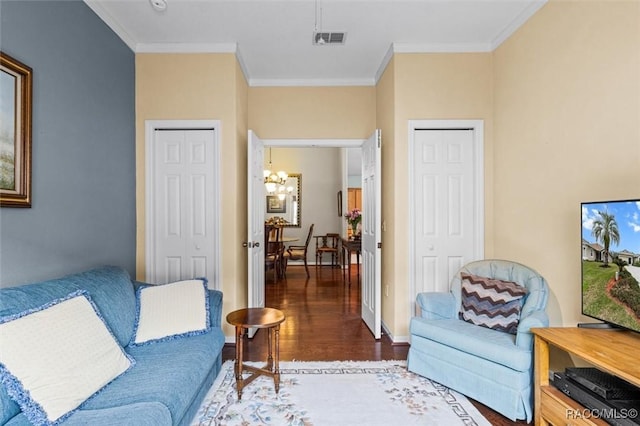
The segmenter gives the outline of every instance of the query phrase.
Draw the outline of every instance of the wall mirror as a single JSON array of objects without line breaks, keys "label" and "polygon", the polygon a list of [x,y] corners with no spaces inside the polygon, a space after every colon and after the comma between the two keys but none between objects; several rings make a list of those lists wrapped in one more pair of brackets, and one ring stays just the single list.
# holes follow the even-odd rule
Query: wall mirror
[{"label": "wall mirror", "polygon": [[266,194],[265,213],[265,221],[282,223],[286,227],[301,227],[301,174],[296,173],[289,174],[285,185],[280,185],[275,192]]}]

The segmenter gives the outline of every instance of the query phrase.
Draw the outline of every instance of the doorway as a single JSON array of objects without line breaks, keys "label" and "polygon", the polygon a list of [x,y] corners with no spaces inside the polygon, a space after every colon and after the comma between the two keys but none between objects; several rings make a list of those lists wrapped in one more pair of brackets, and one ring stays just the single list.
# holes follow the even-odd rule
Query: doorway
[{"label": "doorway", "polygon": [[410,314],[415,315],[415,298],[418,293],[428,291],[447,291],[452,277],[465,263],[484,257],[484,205],[483,124],[482,120],[421,120],[409,122],[409,192],[411,200],[410,207]]},{"label": "doorway", "polygon": [[[380,209],[379,178],[380,174],[379,161],[380,140],[378,130],[374,135],[367,140],[266,140],[260,141],[253,132],[250,132],[251,150],[257,152],[261,149],[278,147],[293,148],[327,148],[372,147],[369,152],[376,155],[369,155],[369,162],[363,161],[363,170],[366,170],[365,165],[369,165],[369,174],[365,180],[369,182],[370,212],[368,226],[365,230],[362,249],[364,256],[368,261],[369,268],[367,268],[367,260],[363,261],[363,291],[366,296],[362,305],[363,318],[377,340],[380,336],[381,311],[380,306],[380,253],[379,249],[380,227]],[[311,191],[305,196],[305,183],[309,181],[303,172],[301,178],[303,188],[301,197],[302,209],[302,227],[300,232],[306,233],[311,222],[304,216],[305,201],[306,197],[313,197],[315,192]],[[340,224],[345,219],[339,216],[337,202],[338,192],[346,192],[346,175],[342,172],[343,182],[341,188],[333,193],[327,202],[331,203],[331,210]],[[261,290],[255,287],[264,287],[264,279],[260,281],[250,279],[248,292],[250,296],[249,303],[250,307],[259,306],[255,304],[259,298],[255,297]],[[264,210],[258,211],[253,207],[250,212],[248,235],[253,235],[252,224],[262,223],[264,219]],[[253,185],[258,185],[260,181],[251,177],[258,174],[259,170],[249,171],[250,186],[247,190],[249,194],[255,193]],[[272,157],[273,168],[278,170],[277,157],[274,150]],[[255,167],[256,163],[253,152],[248,158],[254,158],[248,168]],[[249,266],[250,271],[260,266],[258,263]],[[341,224],[338,229],[346,230],[346,224]],[[248,258],[256,260],[252,251]],[[320,230],[314,229],[314,233],[324,233]],[[252,241],[248,241],[248,246],[254,245]],[[256,220],[254,216],[259,216],[262,220]],[[373,191],[378,186],[377,194]],[[258,141],[262,144],[253,144]],[[252,204],[250,199],[247,204]]]}]

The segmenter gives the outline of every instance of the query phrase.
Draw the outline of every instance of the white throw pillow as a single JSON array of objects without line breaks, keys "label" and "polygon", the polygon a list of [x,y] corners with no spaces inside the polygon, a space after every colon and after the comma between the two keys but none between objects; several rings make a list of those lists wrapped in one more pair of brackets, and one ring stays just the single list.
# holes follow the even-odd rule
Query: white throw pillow
[{"label": "white throw pillow", "polygon": [[12,399],[16,401],[32,424],[43,425],[57,424],[73,413],[78,406],[134,365],[135,361],[125,353],[107,327],[86,291],[81,290],[38,308],[5,318],[0,319],[0,378]]},{"label": "white throw pillow", "polygon": [[154,285],[140,288],[137,292],[137,315],[135,332],[131,344],[135,346],[182,337],[206,333],[210,330],[208,294],[206,279],[197,279],[176,282],[163,285]]}]

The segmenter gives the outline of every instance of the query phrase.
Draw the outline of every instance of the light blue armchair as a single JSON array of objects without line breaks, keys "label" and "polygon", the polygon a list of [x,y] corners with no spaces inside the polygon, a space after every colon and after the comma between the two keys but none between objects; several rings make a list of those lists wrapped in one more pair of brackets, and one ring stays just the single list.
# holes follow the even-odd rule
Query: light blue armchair
[{"label": "light blue armchair", "polygon": [[[545,311],[548,297],[548,285],[544,278],[535,271],[521,264],[503,260],[482,260],[466,264],[452,279],[449,293],[426,292],[418,295],[416,301],[421,311],[420,316],[412,318],[410,325],[411,345],[408,356],[407,365],[409,370],[438,382],[482,403],[512,420],[525,419],[530,422],[532,418],[533,374],[533,336],[529,330],[533,327],[548,327],[548,318]],[[462,299],[462,273],[499,280],[516,282],[528,290],[524,297],[516,335],[472,324],[458,318]]]}]

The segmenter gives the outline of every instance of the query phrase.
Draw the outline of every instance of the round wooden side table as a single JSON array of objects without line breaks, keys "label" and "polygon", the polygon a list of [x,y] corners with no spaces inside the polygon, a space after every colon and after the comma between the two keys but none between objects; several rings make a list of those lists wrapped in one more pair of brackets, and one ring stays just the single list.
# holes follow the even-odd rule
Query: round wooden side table
[{"label": "round wooden side table", "polygon": [[[285,321],[285,316],[282,311],[271,308],[246,308],[230,312],[226,318],[227,322],[235,327],[236,335],[236,357],[234,366],[238,398],[241,401],[242,392],[243,388],[261,375],[272,377],[274,381],[276,394],[279,392],[280,375],[279,370],[279,334],[280,324]],[[268,355],[267,364],[261,368],[245,365],[243,365],[243,334],[251,327],[265,329],[268,333]],[[245,380],[242,375],[243,371],[247,371],[253,373]],[[272,338],[274,339],[275,347],[275,355],[272,351]]]}]

